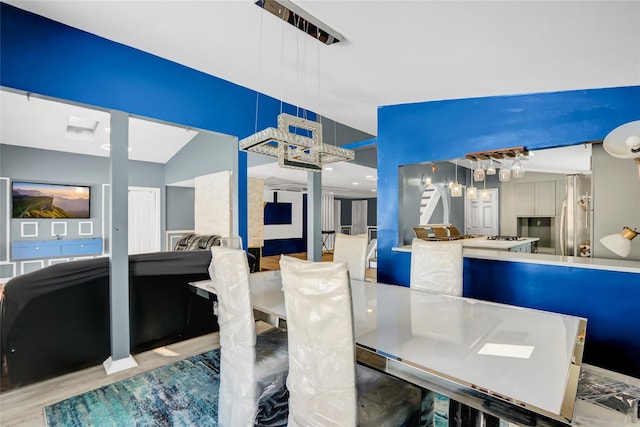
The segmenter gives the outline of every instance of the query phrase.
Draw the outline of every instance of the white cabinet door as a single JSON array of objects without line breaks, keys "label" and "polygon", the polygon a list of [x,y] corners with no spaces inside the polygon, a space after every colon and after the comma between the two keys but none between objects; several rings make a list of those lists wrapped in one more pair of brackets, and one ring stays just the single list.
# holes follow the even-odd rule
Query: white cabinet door
[{"label": "white cabinet door", "polygon": [[555,216],[555,181],[535,182],[535,215],[540,216]]},{"label": "white cabinet door", "polygon": [[535,215],[535,183],[531,182],[532,183],[520,183],[516,184],[516,212],[517,216],[531,216]]}]

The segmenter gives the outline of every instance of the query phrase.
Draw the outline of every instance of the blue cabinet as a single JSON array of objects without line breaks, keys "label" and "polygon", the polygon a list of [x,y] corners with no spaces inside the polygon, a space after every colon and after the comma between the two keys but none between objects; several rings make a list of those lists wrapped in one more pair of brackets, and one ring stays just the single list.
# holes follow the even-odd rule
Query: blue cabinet
[{"label": "blue cabinet", "polygon": [[54,257],[69,256],[94,255],[102,253],[102,238],[90,238],[88,239],[53,240],[41,241],[20,241],[12,243],[12,260],[31,259],[37,259]]}]

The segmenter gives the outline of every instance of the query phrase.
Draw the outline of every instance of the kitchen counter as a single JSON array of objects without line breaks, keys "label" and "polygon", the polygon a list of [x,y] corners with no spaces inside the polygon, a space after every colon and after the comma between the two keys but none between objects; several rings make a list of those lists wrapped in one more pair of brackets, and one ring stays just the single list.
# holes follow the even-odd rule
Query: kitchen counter
[{"label": "kitchen counter", "polygon": [[[493,240],[489,239],[485,236],[479,237],[455,240],[461,242],[464,248],[471,248],[493,250],[515,252],[531,252],[531,244],[539,240],[537,237],[523,237],[517,240]],[[404,246],[393,248],[394,251],[409,252],[411,251],[411,245],[404,245]]]},{"label": "kitchen counter", "polygon": [[[551,265],[576,268],[633,273],[640,274],[640,261],[621,259],[612,259],[568,256],[534,253],[525,253],[511,252],[503,250],[496,250],[486,246],[484,248],[462,245],[465,246],[463,254],[465,258],[469,258],[496,261],[506,261],[520,263],[547,265]],[[395,252],[411,252],[411,245],[403,245],[405,246],[391,248]]]}]

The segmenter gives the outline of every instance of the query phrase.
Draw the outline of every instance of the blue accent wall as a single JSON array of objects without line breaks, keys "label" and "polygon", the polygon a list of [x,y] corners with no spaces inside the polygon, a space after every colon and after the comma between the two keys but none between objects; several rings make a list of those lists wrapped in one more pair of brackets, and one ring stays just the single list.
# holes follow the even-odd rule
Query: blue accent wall
[{"label": "blue accent wall", "polygon": [[[236,136],[241,139],[256,131],[256,92],[224,80],[158,57],[25,11],[0,2],[0,86],[132,114]],[[247,241],[247,155],[242,151],[239,155],[239,230],[243,240]],[[277,116],[280,112],[282,102],[262,94],[259,100],[258,129],[277,126]],[[315,120],[315,114],[283,103],[282,111]]]},{"label": "blue accent wall", "polygon": [[586,342],[583,360],[588,363],[640,378],[640,288],[640,274],[558,266],[473,259],[466,258],[464,266],[465,275],[464,294],[470,297],[583,317],[587,319]]},{"label": "blue accent wall", "polygon": [[626,87],[452,100],[438,101],[380,107],[378,111],[378,240],[378,281],[397,284],[398,271],[392,260],[391,248],[398,245],[398,201],[400,193],[398,182],[398,167],[419,162],[436,161],[462,157],[469,152],[519,146],[524,146],[529,149],[540,149],[600,140],[616,127],[627,122],[640,119],[640,86]]},{"label": "blue accent wall", "polygon": [[[408,286],[410,274],[410,254],[391,251],[398,243],[399,199],[403,196],[398,184],[398,166],[461,157],[467,153],[522,145],[529,149],[540,149],[601,140],[614,128],[629,121],[640,120],[640,86],[427,102],[381,107],[378,112],[378,281]],[[464,268],[464,295],[477,298],[581,316],[588,318],[584,361],[589,363],[640,377],[640,274],[529,264],[465,259]]]}]

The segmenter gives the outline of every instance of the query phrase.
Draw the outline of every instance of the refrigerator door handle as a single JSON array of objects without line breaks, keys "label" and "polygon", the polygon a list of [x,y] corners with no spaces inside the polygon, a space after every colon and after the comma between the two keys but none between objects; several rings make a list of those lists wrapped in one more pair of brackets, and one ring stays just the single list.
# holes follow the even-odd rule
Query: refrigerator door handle
[{"label": "refrigerator door handle", "polygon": [[566,231],[566,219],[567,201],[565,200],[562,204],[561,216],[560,223],[560,231],[559,235],[560,239],[560,251],[562,256],[566,256],[566,235],[565,237]]}]

